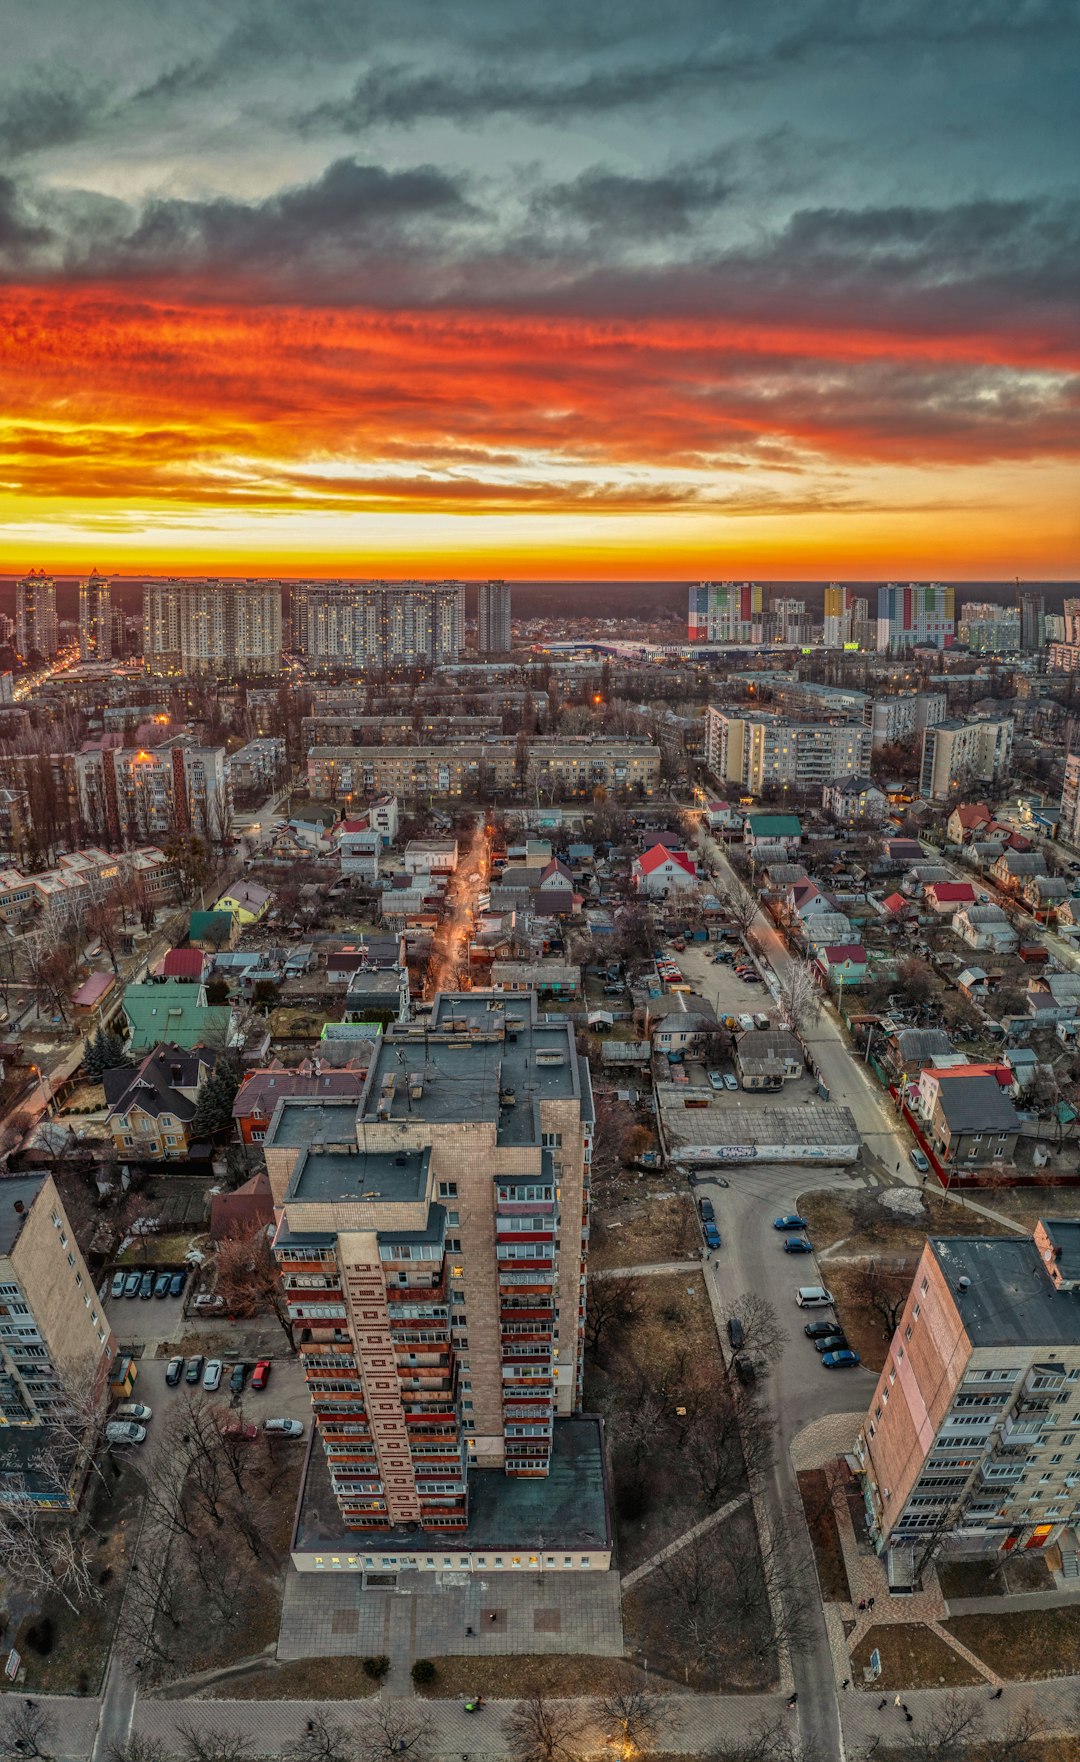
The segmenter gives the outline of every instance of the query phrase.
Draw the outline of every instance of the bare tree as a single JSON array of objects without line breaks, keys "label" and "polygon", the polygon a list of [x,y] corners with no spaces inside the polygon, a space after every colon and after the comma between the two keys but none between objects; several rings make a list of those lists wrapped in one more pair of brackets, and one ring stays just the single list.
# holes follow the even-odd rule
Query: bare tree
[{"label": "bare tree", "polygon": [[760,908],[758,899],[748,886],[737,876],[733,876],[731,881],[718,889],[718,896],[726,912],[744,935],[754,922]]},{"label": "bare tree", "polygon": [[1042,1748],[1046,1734],[1045,1728],[1032,1708],[1028,1706],[1011,1715],[1003,1728],[983,1740],[977,1747],[973,1762],[1033,1762],[1044,1753]]},{"label": "bare tree", "polygon": [[533,1688],[504,1717],[503,1727],[508,1753],[519,1762],[579,1762],[585,1729],[585,1711],[581,1704],[551,1701],[539,1688]]},{"label": "bare tree", "polygon": [[355,1736],[355,1754],[359,1762],[392,1762],[393,1757],[405,1754],[411,1756],[414,1762],[429,1762],[433,1735],[432,1722],[427,1714],[417,1709],[414,1702],[386,1701],[365,1706],[357,1718]]},{"label": "bare tree", "polygon": [[343,1722],[330,1719],[319,1711],[306,1720],[305,1728],[299,1732],[295,1740],[286,1742],[281,1751],[282,1762],[353,1762],[355,1752],[353,1736],[349,1728]]},{"label": "bare tree", "polygon": [[111,1744],[107,1751],[108,1762],[173,1762],[173,1755],[160,1740],[132,1733],[123,1744]]},{"label": "bare tree", "polygon": [[957,1756],[968,1752],[983,1727],[983,1713],[980,1707],[953,1692],[934,1702],[929,1712],[921,1717],[917,1729],[913,1726],[902,1751],[906,1762],[954,1762]]},{"label": "bare tree", "polygon": [[85,1539],[75,1526],[47,1520],[25,1484],[12,1475],[6,1481],[7,1495],[0,1509],[0,1577],[36,1596],[56,1592],[75,1615],[102,1598],[96,1567]]},{"label": "bare tree", "polygon": [[856,1300],[880,1318],[884,1336],[890,1340],[898,1325],[906,1302],[911,1280],[911,1268],[891,1268],[878,1257],[870,1257],[855,1270],[852,1282],[852,1294]]},{"label": "bare tree", "polygon": [[661,1698],[638,1684],[632,1671],[625,1669],[616,1677],[613,1685],[598,1703],[600,1715],[609,1729],[609,1741],[624,1752],[647,1750],[656,1738]]},{"label": "bare tree", "polygon": [[200,1727],[196,1721],[177,1722],[176,1730],[181,1742],[181,1754],[185,1762],[245,1762],[251,1751],[250,1739],[246,1734],[214,1726]]},{"label": "bare tree", "polygon": [[821,1752],[802,1743],[798,1730],[791,1722],[779,1717],[756,1726],[744,1737],[711,1752],[713,1762],[818,1762]]},{"label": "bare tree", "polygon": [[602,1339],[609,1335],[618,1335],[640,1318],[644,1305],[644,1298],[640,1282],[632,1277],[608,1275],[595,1277],[589,1285],[585,1324],[587,1345],[595,1355],[599,1352]]},{"label": "bare tree", "polygon": [[790,960],[778,978],[777,1001],[784,1018],[796,1034],[803,1035],[818,1017],[822,1006],[822,997],[812,964],[807,960]]},{"label": "bare tree", "polygon": [[742,1326],[745,1350],[759,1369],[768,1369],[779,1357],[789,1338],[773,1302],[756,1292],[746,1291],[728,1303],[724,1309],[725,1320],[738,1320]]},{"label": "bare tree", "polygon": [[748,1477],[753,1480],[768,1467],[773,1458],[774,1428],[767,1412],[759,1403],[743,1395],[736,1387],[717,1389],[696,1415],[687,1439],[686,1454],[705,1500],[711,1505],[723,1503],[745,1489]]},{"label": "bare tree", "polygon": [[51,1713],[38,1704],[27,1699],[11,1699],[6,1701],[0,1717],[0,1752],[6,1756],[47,1759],[51,1757],[54,1738],[54,1721]]},{"label": "bare tree", "polygon": [[257,1225],[227,1237],[219,1244],[216,1262],[216,1290],[224,1299],[226,1309],[234,1316],[251,1316],[263,1311],[273,1314],[291,1347],[294,1341],[286,1293],[265,1226]]},{"label": "bare tree", "polygon": [[727,1525],[693,1541],[658,1566],[656,1575],[666,1588],[665,1615],[683,1653],[695,1668],[715,1667],[722,1659],[750,1659],[757,1663],[769,1663],[777,1649],[802,1647],[809,1630],[810,1615],[806,1589],[785,1530],[761,1537],[755,1550],[741,1525]]}]

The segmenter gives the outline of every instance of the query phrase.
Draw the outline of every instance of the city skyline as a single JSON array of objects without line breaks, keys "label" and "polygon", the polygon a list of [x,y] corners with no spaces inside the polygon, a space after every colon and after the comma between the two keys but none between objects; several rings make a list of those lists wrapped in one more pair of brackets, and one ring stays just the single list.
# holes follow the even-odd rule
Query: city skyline
[{"label": "city skyline", "polygon": [[875,9],[770,4],[749,15],[682,4],[663,19],[633,2],[611,19],[572,9],[391,7],[268,7],[257,32],[238,5],[204,10],[196,30],[114,0],[85,44],[63,5],[21,20],[0,85],[0,268],[6,336],[0,570],[135,573],[501,577],[510,580],[796,577],[1065,580],[1076,573],[1076,201],[1066,181],[1080,27],[1057,5],[958,4],[945,16],[920,0]]}]

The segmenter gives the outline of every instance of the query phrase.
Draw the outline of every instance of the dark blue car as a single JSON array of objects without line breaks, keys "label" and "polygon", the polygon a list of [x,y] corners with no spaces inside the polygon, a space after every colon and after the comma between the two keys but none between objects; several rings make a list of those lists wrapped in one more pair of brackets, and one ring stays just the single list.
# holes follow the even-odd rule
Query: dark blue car
[{"label": "dark blue car", "polygon": [[707,1247],[712,1250],[721,1248],[721,1236],[714,1223],[706,1223],[704,1226],[704,1236]]}]

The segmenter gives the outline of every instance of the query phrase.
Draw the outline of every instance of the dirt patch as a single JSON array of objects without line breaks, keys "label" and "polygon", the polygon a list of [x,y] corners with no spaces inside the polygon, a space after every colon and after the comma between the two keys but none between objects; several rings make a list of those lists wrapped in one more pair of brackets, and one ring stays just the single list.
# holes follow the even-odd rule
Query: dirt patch
[{"label": "dirt patch", "polygon": [[954,1616],[948,1623],[949,1631],[999,1675],[1006,1680],[1025,1680],[1072,1675],[1080,1671],[1080,1606],[1067,1606],[1063,1608]]},{"label": "dirt patch", "polygon": [[234,1677],[206,1691],[205,1698],[231,1700],[305,1700],[357,1699],[377,1693],[379,1684],[363,1672],[360,1659],[353,1657],[326,1657],[259,1666],[241,1677]]},{"label": "dirt patch", "polygon": [[686,1190],[672,1193],[670,1181],[659,1188],[654,1180],[628,1172],[617,1192],[607,1187],[603,1207],[594,1207],[590,1248],[590,1267],[597,1271],[686,1259],[689,1263],[699,1259],[702,1240],[692,1197]]},{"label": "dirt patch", "polygon": [[[915,1217],[894,1213],[881,1203],[880,1189],[848,1193],[811,1190],[799,1197],[799,1209],[808,1219],[811,1235],[820,1256],[835,1248],[843,1256],[879,1255],[917,1258],[928,1235],[1013,1234],[1006,1226],[934,1193],[927,1187],[923,1212]],[[973,1195],[996,1207],[998,1195]],[[1045,1211],[1036,1211],[1034,1216],[1045,1215]]]},{"label": "dirt patch", "polygon": [[938,1562],[937,1575],[940,1588],[945,1599],[1005,1595],[1006,1587],[998,1563],[990,1560],[973,1560],[969,1561]]},{"label": "dirt patch", "polygon": [[827,1476],[823,1470],[801,1472],[797,1478],[815,1558],[816,1567],[823,1601],[850,1603],[850,1591],[835,1514],[832,1505]]},{"label": "dirt patch", "polygon": [[436,1681],[417,1689],[419,1695],[435,1699],[453,1698],[476,1694],[495,1700],[520,1698],[535,1687],[554,1697],[571,1698],[601,1695],[623,1682],[629,1672],[636,1687],[648,1685],[653,1692],[663,1692],[665,1685],[643,1670],[620,1659],[606,1657],[551,1655],[466,1657],[453,1655],[436,1659]]},{"label": "dirt patch", "polygon": [[[871,1628],[852,1652],[852,1681],[860,1685],[874,1649],[880,1652],[881,1675],[869,1690],[884,1692],[906,1689],[971,1686],[986,1680],[931,1629],[921,1624],[898,1623]],[[955,1631],[956,1623],[948,1623],[950,1631]]]}]

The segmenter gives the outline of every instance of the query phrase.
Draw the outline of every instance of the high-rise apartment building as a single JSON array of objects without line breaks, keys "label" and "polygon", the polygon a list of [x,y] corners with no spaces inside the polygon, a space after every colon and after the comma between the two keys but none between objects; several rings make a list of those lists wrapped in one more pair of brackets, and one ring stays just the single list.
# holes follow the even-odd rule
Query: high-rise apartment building
[{"label": "high-rise apartment building", "polygon": [[952,587],[935,584],[888,585],[879,587],[877,605],[877,649],[884,652],[898,652],[918,646],[951,647],[955,633],[955,595]]},{"label": "high-rise apartment building", "polygon": [[759,794],[769,785],[816,788],[837,777],[860,775],[868,770],[872,751],[872,729],[857,721],[796,723],[783,717],[734,715],[710,705],[706,713],[706,763],[720,782],[739,785],[752,794]]},{"label": "high-rise apartment building", "polygon": [[877,628],[872,628],[869,613],[869,600],[854,587],[830,584],[824,592],[824,646],[831,648],[855,647],[864,648],[873,646]]},{"label": "high-rise apartment building", "polygon": [[856,1447],[875,1539],[881,1550],[903,1545],[965,1553],[1045,1546],[1080,1519],[1080,1227],[1075,1219],[1040,1219],[1032,1237],[950,1237],[928,1239]]},{"label": "high-rise apartment building", "polygon": [[760,584],[745,582],[707,582],[691,585],[689,590],[688,641],[730,644],[751,644],[764,642],[764,613],[763,590]]},{"label": "high-rise apartment building", "polygon": [[146,669],[152,674],[212,674],[223,677],[275,673],[280,667],[282,640],[282,590],[279,582],[253,580],[173,579],[147,580],[143,590],[143,640]]},{"label": "high-rise apartment building", "polygon": [[80,1402],[106,1372],[115,1343],[92,1277],[80,1253],[52,1176],[13,1177],[0,1183],[0,1425],[15,1427],[47,1427],[57,1411],[68,1404],[73,1393]]},{"label": "high-rise apartment building", "polygon": [[111,601],[111,579],[92,570],[89,576],[80,580],[78,586],[78,617],[80,657],[84,659],[110,660],[113,652],[113,625]]},{"label": "high-rise apartment building", "polygon": [[920,795],[925,799],[944,800],[954,791],[975,783],[1000,784],[1007,773],[1012,750],[1014,723],[1010,716],[965,723],[954,718],[924,728],[920,769]]},{"label": "high-rise apartment building", "polygon": [[763,630],[766,641],[800,646],[810,644],[812,627],[805,602],[794,598],[781,597],[771,601],[763,619]]},{"label": "high-rise apartment building", "polygon": [[1045,596],[1041,593],[1022,591],[1019,596],[1019,605],[1021,628],[1021,648],[1026,653],[1039,653],[1046,643],[1046,623]]},{"label": "high-rise apartment building", "polygon": [[31,571],[16,583],[15,647],[19,655],[25,659],[34,653],[47,661],[56,655],[58,647],[58,628],[54,579],[43,570]]},{"label": "high-rise apartment building", "polygon": [[478,651],[482,654],[507,653],[511,647],[511,589],[506,581],[491,580],[478,584]]},{"label": "high-rise apartment building", "polygon": [[571,1024],[539,1014],[535,994],[470,993],[437,995],[429,1021],[392,1024],[377,1045],[360,1100],[280,1100],[265,1138],[264,1152],[279,1222],[274,1242],[333,1491],[345,1530],[466,1532],[470,1521],[470,1482],[484,1470],[511,1477],[545,1477],[559,1446],[554,1435],[581,1403],[593,1107],[588,1068],[577,1052]]},{"label": "high-rise apartment building", "polygon": [[957,629],[957,640],[960,645],[977,652],[990,653],[1014,653],[1021,647],[1021,615],[1018,607],[979,602],[968,602],[963,605]]},{"label": "high-rise apartment building", "polygon": [[73,757],[79,814],[89,836],[106,838],[111,844],[141,844],[167,838],[176,832],[214,838],[226,835],[231,807],[230,767],[224,748],[206,748],[181,735],[150,749],[111,746],[106,738],[89,742]]},{"label": "high-rise apartment building", "polygon": [[464,585],[459,582],[330,581],[297,583],[293,589],[293,643],[314,670],[332,668],[381,671],[398,667],[435,666],[459,660],[463,645],[464,613]]}]

